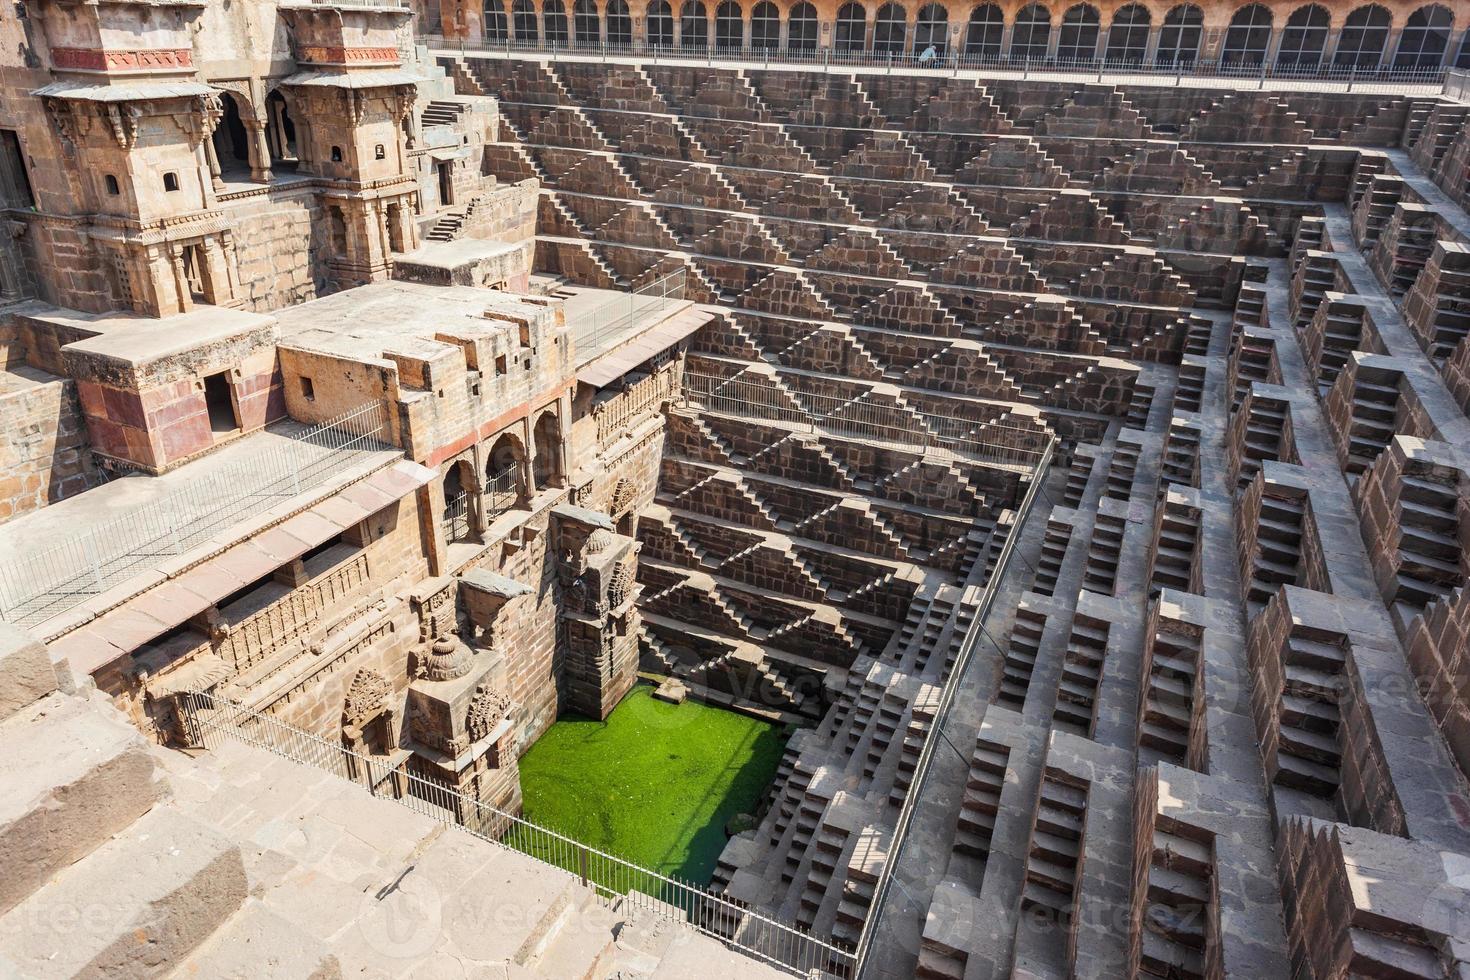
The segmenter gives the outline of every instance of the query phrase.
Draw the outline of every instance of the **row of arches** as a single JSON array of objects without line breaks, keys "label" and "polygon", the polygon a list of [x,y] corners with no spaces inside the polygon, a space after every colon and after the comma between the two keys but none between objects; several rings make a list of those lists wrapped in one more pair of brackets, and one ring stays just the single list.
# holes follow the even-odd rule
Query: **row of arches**
[{"label": "row of arches", "polygon": [[[1059,11],[1037,1],[1024,6],[1008,21],[996,2],[973,6],[965,23],[951,23],[949,6],[932,1],[915,10],[893,0],[875,7],[851,0],[838,8],[831,24],[831,48],[847,52],[960,54],[985,58],[1187,64],[1203,58],[1207,35],[1204,11],[1197,3],[1178,3],[1159,17],[1141,2],[1119,7],[1105,27],[1098,7],[1084,1]],[[486,40],[551,45],[645,44],[692,49],[816,49],[823,32],[815,4],[801,0],[784,11],[770,0],[743,6],[735,0],[649,0],[642,12],[642,35],[635,37],[635,17],[627,0],[570,0],[528,0],[484,0],[483,32]],[[1309,2],[1280,19],[1265,3],[1253,2],[1235,10],[1213,56],[1226,65],[1264,65],[1301,69],[1325,66],[1347,69],[1427,70],[1446,65],[1470,67],[1470,38],[1454,46],[1454,14],[1439,2],[1418,7],[1398,26],[1388,8],[1373,2],[1354,8],[1335,32],[1328,7]]]},{"label": "row of arches", "polygon": [[441,521],[448,543],[473,541],[495,516],[509,509],[525,506],[531,494],[561,484],[563,471],[561,421],[553,409],[545,409],[538,417],[531,431],[533,449],[528,472],[525,445],[513,432],[503,432],[485,453],[483,476],[478,475],[469,459],[460,459],[448,467],[442,478],[443,506]]}]

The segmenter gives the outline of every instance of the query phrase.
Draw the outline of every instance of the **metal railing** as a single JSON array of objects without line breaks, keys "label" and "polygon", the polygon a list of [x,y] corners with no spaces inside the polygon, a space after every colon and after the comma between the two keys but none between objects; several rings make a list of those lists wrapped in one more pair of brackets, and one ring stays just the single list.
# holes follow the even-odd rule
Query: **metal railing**
[{"label": "metal railing", "polygon": [[1470,71],[1456,69],[1447,71],[1444,84],[1444,94],[1448,97],[1461,102],[1470,102]]},{"label": "metal railing", "polygon": [[910,830],[918,805],[925,795],[925,785],[938,744],[946,739],[942,731],[948,719],[967,668],[985,632],[984,622],[989,613],[1051,462],[1056,443],[1053,437],[1038,458],[1026,493],[1016,511],[1015,521],[980,595],[973,602],[961,601],[975,611],[963,639],[960,651],[940,694],[940,699],[922,746],[890,840],[889,848],[879,871],[868,913],[856,946],[857,978],[865,977],[871,974],[873,946],[895,878],[896,869],[909,842]]},{"label": "metal railing", "polygon": [[723,943],[748,956],[802,977],[819,970],[844,980],[854,977],[856,962],[852,953],[759,913],[740,902],[697,885],[637,865],[462,794],[446,783],[394,767],[382,759],[362,755],[240,704],[206,692],[187,692],[180,697],[181,722],[191,743],[215,750],[228,737],[295,762],[320,769],[358,783],[375,797],[391,799],[447,826],[457,826],[481,839],[521,853],[553,867],[570,872],[607,904],[620,902],[660,916]]},{"label": "metal railing", "polygon": [[472,532],[471,521],[470,496],[468,491],[462,491],[446,500],[442,523],[447,543],[451,543],[469,541]]},{"label": "metal railing", "polygon": [[482,501],[488,519],[514,508],[518,503],[520,496],[520,488],[517,478],[517,467],[513,464],[500,472],[492,475],[486,480],[482,493]]},{"label": "metal railing", "polygon": [[1443,88],[1447,79],[1446,68],[1398,68],[1390,64],[1364,67],[1317,63],[1299,64],[1208,60],[1154,61],[1127,59],[1000,56],[992,53],[943,52],[927,58],[921,50],[884,50],[708,44],[696,47],[630,42],[523,39],[471,39],[429,34],[416,37],[417,43],[433,49],[463,53],[513,55],[530,54],[572,59],[634,58],[655,63],[712,65],[720,63],[864,68],[906,73],[957,74],[963,72],[1007,76],[1094,76],[1098,81],[1184,84],[1185,80],[1255,81],[1260,88],[1273,81],[1280,87],[1309,87],[1323,91],[1350,91],[1360,85],[1408,91]]},{"label": "metal railing", "polygon": [[316,426],[295,431],[271,430],[276,437],[260,451],[182,484],[178,490],[128,511],[46,549],[0,564],[0,618],[20,626],[37,625],[203,542],[221,529],[248,519],[321,485],[368,453],[388,448],[387,417],[383,405],[374,402]]},{"label": "metal railing", "polygon": [[623,341],[642,318],[659,313],[665,301],[676,301],[685,299],[686,270],[682,268],[608,300],[588,311],[575,316],[571,324],[576,360],[581,364]]},{"label": "metal railing", "polygon": [[864,401],[869,392],[850,398],[796,391],[764,380],[741,377],[723,378],[685,370],[681,393],[686,403],[710,413],[736,418],[772,421],[841,437],[856,438],[947,459],[964,459],[1031,468],[1051,446],[1052,434],[1046,429],[964,419]]}]

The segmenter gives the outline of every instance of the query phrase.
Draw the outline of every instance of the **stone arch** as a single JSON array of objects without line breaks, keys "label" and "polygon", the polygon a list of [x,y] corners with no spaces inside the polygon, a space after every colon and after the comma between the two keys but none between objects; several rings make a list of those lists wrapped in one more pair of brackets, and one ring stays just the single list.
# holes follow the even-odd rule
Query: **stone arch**
[{"label": "stone arch", "polygon": [[1403,29],[1393,63],[1396,69],[1434,69],[1443,64],[1453,28],[1453,14],[1448,8],[1440,4],[1427,4],[1416,9],[1409,16]]},{"label": "stone arch", "polygon": [[817,10],[808,0],[802,0],[790,8],[788,15],[787,44],[789,48],[799,50],[808,50],[817,48],[819,30]]},{"label": "stone arch", "polygon": [[486,509],[489,514],[499,513],[517,505],[525,495],[524,475],[525,449],[520,440],[512,432],[504,432],[496,439],[486,454],[483,493]]},{"label": "stone arch", "polygon": [[219,90],[221,116],[211,137],[215,156],[222,173],[245,171],[251,170],[250,137],[244,120],[253,116],[247,104],[242,104],[242,97],[233,91]]},{"label": "stone arch", "polygon": [[1334,66],[1347,68],[1376,69],[1382,61],[1392,21],[1391,15],[1386,8],[1378,4],[1366,4],[1353,9],[1348,15],[1341,30],[1333,61]]},{"label": "stone arch", "polygon": [[932,45],[936,54],[942,55],[946,53],[948,45],[948,12],[946,7],[936,2],[930,2],[920,9],[917,16],[914,41],[914,51],[921,53]]},{"label": "stone arch", "polygon": [[1011,58],[1018,60],[1041,60],[1047,57],[1051,30],[1051,12],[1042,4],[1033,2],[1020,10],[1015,18],[1011,48]]},{"label": "stone arch", "polygon": [[1139,3],[1131,3],[1115,11],[1108,31],[1105,54],[1106,61],[1135,64],[1143,61],[1146,56],[1149,36],[1152,25],[1152,15],[1146,7]]},{"label": "stone arch", "polygon": [[865,7],[854,0],[850,0],[837,11],[834,32],[834,46],[841,51],[857,51],[864,50],[866,46],[867,16]]},{"label": "stone arch", "polygon": [[1330,15],[1326,8],[1313,2],[1298,8],[1290,15],[1283,30],[1276,60],[1277,66],[1305,68],[1314,67],[1320,63],[1327,39],[1330,22]]},{"label": "stone arch", "polygon": [[993,3],[986,3],[974,7],[969,16],[964,51],[965,55],[975,55],[983,57],[998,58],[1002,52],[1004,36],[1004,19],[1000,7]]},{"label": "stone arch", "polygon": [[533,480],[536,491],[560,484],[564,473],[561,455],[561,430],[560,421],[554,410],[548,409],[538,417],[533,427]]},{"label": "stone arch", "polygon": [[1096,59],[1100,27],[1100,15],[1097,8],[1088,3],[1078,3],[1067,9],[1062,18],[1059,32],[1057,56],[1064,61],[1092,61]]},{"label": "stone arch", "polygon": [[1203,36],[1203,13],[1200,7],[1192,3],[1178,4],[1168,10],[1162,23],[1155,59],[1156,63],[1167,65],[1191,65],[1197,60]]},{"label": "stone arch", "polygon": [[478,483],[474,468],[467,460],[461,459],[449,465],[442,480],[444,507],[441,519],[446,541],[453,543],[471,540],[475,522],[473,501],[478,495]]},{"label": "stone arch", "polygon": [[1247,66],[1264,64],[1271,39],[1275,19],[1270,9],[1261,3],[1253,3],[1237,9],[1227,30],[1220,58],[1222,65]]}]

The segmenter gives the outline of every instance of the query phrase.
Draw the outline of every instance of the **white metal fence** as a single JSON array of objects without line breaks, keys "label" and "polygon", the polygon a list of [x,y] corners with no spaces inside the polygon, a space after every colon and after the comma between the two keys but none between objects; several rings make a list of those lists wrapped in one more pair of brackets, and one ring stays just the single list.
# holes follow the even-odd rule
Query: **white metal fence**
[{"label": "white metal fence", "polygon": [[155,501],[148,502],[44,550],[0,564],[0,619],[22,626],[37,625],[206,540],[221,529],[247,519],[318,486],[359,459],[363,454],[387,448],[386,412],[381,404],[373,403],[311,428],[274,429],[272,433],[289,437],[272,439],[256,453],[182,484],[179,489]]},{"label": "white metal fence", "polygon": [[685,300],[686,271],[682,268],[606,301],[586,312],[576,315],[571,325],[576,359],[580,364],[615,346],[625,339],[642,318],[661,315],[665,302]]},{"label": "white metal fence", "polygon": [[856,972],[852,952],[822,941],[794,927],[759,914],[746,905],[692,883],[642,867],[464,795],[443,782],[391,767],[380,759],[364,756],[242,705],[208,693],[188,692],[181,696],[181,721],[187,738],[194,744],[214,750],[226,739],[234,739],[358,783],[375,796],[395,800],[418,813],[574,874],[605,903],[620,901],[658,915],[724,943],[750,957],[805,978],[817,970],[847,980]]},{"label": "white metal fence", "polygon": [[1447,72],[1444,84],[1444,94],[1449,97],[1462,102],[1470,102],[1470,71],[1462,70],[1452,70]]},{"label": "white metal fence", "polygon": [[1016,512],[1015,523],[988,579],[977,597],[966,596],[961,602],[975,610],[955,663],[942,689],[939,703],[919,754],[914,773],[901,807],[884,861],[878,875],[868,913],[856,947],[857,977],[879,976],[874,969],[872,956],[879,929],[890,912],[888,906],[898,866],[908,848],[914,815],[925,796],[925,784],[930,774],[933,757],[940,741],[945,739],[943,732],[967,668],[985,634],[984,621],[988,615],[1020,538],[1023,526],[1049,469],[1056,443],[1053,438],[1039,456],[1026,494]]},{"label": "white metal fence", "polygon": [[1151,62],[1147,60],[1003,57],[990,54],[948,52],[927,58],[919,51],[842,50],[835,48],[809,48],[709,45],[697,47],[611,42],[448,38],[441,35],[421,35],[415,40],[433,50],[503,56],[534,55],[573,60],[630,58],[653,63],[713,65],[726,62],[739,65],[843,67],[906,73],[945,74],[969,73],[1030,78],[1090,76],[1098,82],[1179,85],[1205,82],[1254,83],[1261,88],[1298,88],[1316,91],[1353,91],[1360,87],[1378,92],[1426,94],[1443,89],[1447,81],[1446,68],[1396,68],[1391,65],[1368,67],[1327,64],[1271,64],[1251,61],[1225,62],[1210,60]]},{"label": "white metal fence", "polygon": [[858,439],[948,459],[965,459],[1029,468],[1034,466],[1053,441],[1051,433],[1043,427],[1028,427],[942,416],[864,400],[869,391],[852,398],[794,391],[762,379],[741,377],[725,378],[684,371],[682,393],[685,403],[711,413],[739,419],[765,420],[801,427],[809,431]]}]

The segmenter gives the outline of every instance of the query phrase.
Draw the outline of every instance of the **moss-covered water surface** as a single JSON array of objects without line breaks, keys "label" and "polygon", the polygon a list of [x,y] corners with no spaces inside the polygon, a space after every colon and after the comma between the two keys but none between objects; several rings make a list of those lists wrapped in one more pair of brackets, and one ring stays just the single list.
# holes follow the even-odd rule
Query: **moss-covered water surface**
[{"label": "moss-covered water surface", "polygon": [[785,743],[780,727],[736,713],[690,701],[678,706],[654,700],[651,686],[639,685],[630,692],[604,723],[571,715],[558,720],[519,761],[525,818],[634,863],[702,884],[709,881],[726,841],[725,825],[734,814],[754,811],[774,775]]}]

